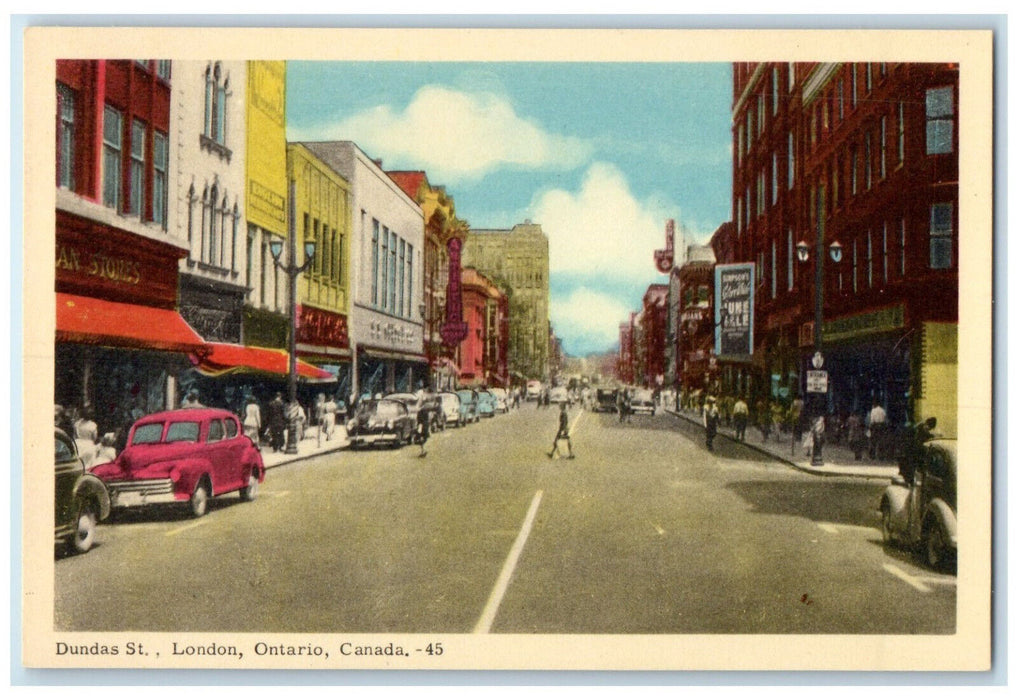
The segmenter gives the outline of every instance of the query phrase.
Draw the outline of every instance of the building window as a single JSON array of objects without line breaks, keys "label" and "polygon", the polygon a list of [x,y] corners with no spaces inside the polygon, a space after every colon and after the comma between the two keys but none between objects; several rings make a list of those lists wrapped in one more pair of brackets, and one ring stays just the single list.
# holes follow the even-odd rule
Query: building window
[{"label": "building window", "polygon": [[882,257],[883,279],[885,286],[889,280],[889,261],[888,238],[888,228],[886,220],[883,224],[882,249]]},{"label": "building window", "polygon": [[851,151],[850,165],[851,169],[851,194],[855,196],[858,192],[858,154],[856,146],[852,146]]},{"label": "building window", "polygon": [[229,80],[222,72],[221,64],[217,62],[213,65],[207,67],[205,74],[205,99],[204,112],[205,116],[204,131],[204,136],[217,144],[225,147],[226,123],[227,118],[226,101],[229,94]]},{"label": "building window", "polygon": [[747,138],[747,153],[751,151],[753,140],[753,111],[750,107],[747,114],[746,128]]},{"label": "building window", "polygon": [[777,259],[776,240],[772,240],[771,251],[770,291],[772,299],[775,299],[777,295]]},{"label": "building window", "polygon": [[886,117],[881,117],[880,128],[880,178],[882,179],[886,178],[886,150],[887,128],[887,118]]},{"label": "building window", "polygon": [[771,178],[771,203],[776,204],[778,196],[778,155],[776,151],[772,153]]},{"label": "building window", "polygon": [[215,252],[218,246],[217,237],[217,229],[216,225],[217,219],[216,203],[218,198],[218,189],[214,184],[204,204],[205,216],[204,224],[207,229],[205,238],[208,242],[208,246],[204,253],[203,262],[210,264],[214,264],[215,260]]},{"label": "building window", "polygon": [[406,296],[405,292],[406,276],[405,272],[406,268],[406,244],[404,240],[400,238],[399,243],[399,254],[398,258],[399,276],[399,295],[398,304],[396,307],[400,315],[406,315]]},{"label": "building window", "polygon": [[953,203],[934,203],[931,207],[930,232],[930,269],[948,269],[952,267],[953,227]]},{"label": "building window", "polygon": [[953,87],[934,88],[926,90],[926,151],[928,155],[949,153],[953,152],[954,103]]},{"label": "building window", "polygon": [[167,81],[169,81],[171,77],[171,60],[156,60],[156,72],[157,76]]},{"label": "building window", "polygon": [[873,87],[873,80],[872,63],[866,63],[866,87],[867,93],[871,92]]},{"label": "building window", "polygon": [[897,106],[898,108],[898,116],[897,133],[898,131],[897,145],[898,165],[903,164],[905,157],[905,121],[904,116],[905,114],[903,102],[899,102]]},{"label": "building window", "polygon": [[845,105],[844,94],[844,79],[842,76],[838,81],[838,108],[839,122],[844,120],[845,111],[844,109]]},{"label": "building window", "polygon": [[122,126],[122,116],[120,112],[107,104],[104,109],[103,126],[103,205],[120,211],[121,193]]},{"label": "building window", "polygon": [[794,263],[795,257],[793,238],[793,233],[790,228],[787,233],[787,247],[786,254],[787,276],[787,290],[792,291],[794,287]]},{"label": "building window", "polygon": [[130,149],[130,160],[127,208],[125,213],[137,215],[144,219],[145,202],[144,195],[145,165],[145,124],[135,118],[132,122]]},{"label": "building window", "polygon": [[408,243],[407,248],[406,262],[407,268],[407,281],[406,304],[406,316],[411,319],[413,311],[413,254],[414,252],[413,245]]},{"label": "building window", "polygon": [[788,66],[788,92],[791,93],[794,87],[795,83],[795,64],[789,61]]},{"label": "building window", "polygon": [[852,277],[853,293],[858,293],[858,259],[857,240],[852,240]]},{"label": "building window", "polygon": [[389,278],[389,310],[395,314],[397,311],[396,303],[397,297],[397,243],[398,237],[395,232],[390,231],[389,269],[390,267]]},{"label": "building window", "polygon": [[[345,234],[340,233],[339,236],[336,254],[337,254],[337,263],[334,268],[336,271],[336,280],[338,284],[342,285],[344,280],[343,276],[344,264],[343,252],[345,243]],[[334,231],[334,239],[335,237],[335,229]]]},{"label": "building window", "polygon": [[779,103],[779,72],[776,66],[772,68],[772,113],[776,115],[778,111]]},{"label": "building window", "polygon": [[372,271],[371,278],[372,282],[371,293],[372,305],[378,306],[379,243],[379,221],[373,218],[372,225],[372,234],[371,267]]},{"label": "building window", "polygon": [[794,145],[794,136],[791,130],[788,134],[787,155],[787,189],[792,190],[794,183],[795,162]]},{"label": "building window", "polygon": [[307,238],[309,232],[305,226],[305,241],[309,240],[314,241],[316,245],[321,246],[322,253],[315,256],[312,262],[312,271],[320,277],[323,273],[325,253],[326,252],[324,248],[325,242],[320,235],[319,221],[316,217],[313,221],[313,233],[311,238]]},{"label": "building window", "polygon": [[865,184],[868,191],[872,186],[872,136],[871,132],[867,132],[865,135],[864,149],[865,147]]},{"label": "building window", "polygon": [[857,69],[855,64],[850,64],[851,78],[851,105],[853,109],[857,106],[858,98]]},{"label": "building window", "polygon": [[231,272],[237,273],[236,259],[237,241],[239,231],[240,213],[238,204],[235,202],[232,212],[231,264],[230,267]]},{"label": "building window", "polygon": [[265,308],[267,301],[268,276],[269,260],[269,254],[267,237],[263,234],[262,239],[259,270],[260,268],[259,301],[261,306]]},{"label": "building window", "polygon": [[389,245],[389,231],[387,227],[382,227],[382,242],[380,258],[381,274],[380,293],[381,291],[381,308],[385,310],[388,306],[388,296]]},{"label": "building window", "polygon": [[192,182],[187,195],[187,223],[188,249],[188,256],[189,260],[193,258],[192,252],[193,248],[194,209],[195,204],[197,199],[195,189]]},{"label": "building window", "polygon": [[256,232],[255,226],[249,224],[246,238],[245,281],[245,286],[251,289],[253,278],[253,267],[254,247]]},{"label": "building window", "polygon": [[872,230],[867,232],[867,286],[872,289],[873,286],[873,249]]},{"label": "building window", "polygon": [[75,109],[76,105],[75,92],[63,84],[57,83],[57,105],[58,121],[56,137],[57,171],[57,185],[71,190],[75,189]]},{"label": "building window", "polygon": [[905,220],[903,217],[900,221],[899,239],[900,243],[900,275],[902,279],[906,276],[906,225]]},{"label": "building window", "polygon": [[153,141],[153,163],[154,167],[153,180],[153,203],[152,220],[163,228],[167,228],[168,179],[167,175],[168,165],[168,139],[166,134],[155,130]]}]

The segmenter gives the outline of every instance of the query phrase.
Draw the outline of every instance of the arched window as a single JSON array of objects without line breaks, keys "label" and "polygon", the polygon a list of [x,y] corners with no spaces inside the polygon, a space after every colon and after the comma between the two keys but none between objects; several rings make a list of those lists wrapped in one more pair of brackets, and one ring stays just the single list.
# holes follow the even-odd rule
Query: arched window
[{"label": "arched window", "polygon": [[232,214],[232,230],[231,245],[230,266],[231,272],[238,272],[236,259],[237,247],[237,241],[239,229],[239,223],[240,217],[239,206],[235,199]]},{"label": "arched window", "polygon": [[213,184],[207,205],[208,211],[208,250],[205,262],[215,264],[219,246],[217,226],[218,214],[217,208],[218,196],[218,188]]},{"label": "arched window", "polygon": [[199,260],[205,262],[208,258],[208,228],[211,215],[209,209],[209,190],[207,185],[203,192],[201,207],[200,249]]},{"label": "arched window", "polygon": [[221,64],[217,62],[206,67],[205,75],[205,97],[203,135],[213,142],[225,148],[226,144],[227,112],[227,99],[230,95],[229,82],[229,77],[224,74]]},{"label": "arched window", "polygon": [[189,247],[189,258],[193,256],[193,238],[194,216],[194,206],[196,199],[196,194],[193,182],[189,188],[187,195],[187,235]]}]

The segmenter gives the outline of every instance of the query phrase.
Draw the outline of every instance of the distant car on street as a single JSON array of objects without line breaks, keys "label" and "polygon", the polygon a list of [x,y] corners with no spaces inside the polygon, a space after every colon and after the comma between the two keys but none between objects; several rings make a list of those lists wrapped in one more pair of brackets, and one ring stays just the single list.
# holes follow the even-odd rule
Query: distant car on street
[{"label": "distant car on street", "polygon": [[265,477],[265,470],[260,451],[243,432],[238,417],[227,410],[212,408],[190,408],[155,413],[139,419],[131,428],[126,447],[113,462],[93,467],[91,472],[103,481],[109,490],[113,509],[133,508],[157,504],[186,504],[195,518],[206,514],[210,498],[237,491],[245,502],[254,500]]},{"label": "distant car on street", "polygon": [[444,417],[444,425],[460,427],[463,422],[461,414],[461,402],[459,396],[453,392],[441,392],[438,396],[439,404]]},{"label": "distant car on street", "polygon": [[497,409],[504,413],[508,413],[510,409],[510,402],[509,395],[506,389],[497,387],[489,389],[489,390],[495,397],[497,401]]},{"label": "distant car on street", "polygon": [[397,447],[410,443],[413,438],[416,428],[416,412],[412,415],[405,402],[388,398],[362,400],[358,405],[354,416],[348,424],[348,434],[352,447],[382,443]]},{"label": "distant car on street", "polygon": [[612,389],[597,389],[595,398],[594,409],[595,412],[606,412],[613,413],[618,411],[617,402],[618,390]]},{"label": "distant car on street", "polygon": [[880,503],[881,529],[885,543],[896,544],[919,550],[926,564],[935,569],[944,569],[956,562],[957,548],[957,447],[955,439],[934,439],[921,446],[911,483],[900,476],[895,477],[885,491]]},{"label": "distant car on street", "polygon": [[55,429],[55,543],[66,547],[69,552],[86,553],[95,543],[97,523],[109,516],[111,508],[109,492],[103,482],[95,476],[87,473],[74,441],[63,430]]},{"label": "distant car on street", "polygon": [[648,413],[652,416],[656,414],[656,405],[652,391],[648,389],[636,389],[632,396],[631,403],[631,409],[633,413],[640,412],[644,412]]},{"label": "distant car on street", "polygon": [[572,403],[570,395],[566,387],[562,386],[551,387],[549,394],[549,402],[556,405],[564,402],[570,405]]},{"label": "distant car on street", "polygon": [[494,394],[487,390],[480,390],[477,392],[478,398],[478,407],[477,411],[479,416],[484,417],[493,417],[498,409],[498,400]]},{"label": "distant car on street", "polygon": [[538,380],[528,380],[526,387],[526,400],[538,400],[542,393],[543,389],[542,383]]},{"label": "distant car on street", "polygon": [[460,400],[461,404],[460,410],[462,423],[464,424],[478,421],[480,417],[478,409],[479,398],[478,392],[472,389],[461,389],[456,392]]}]

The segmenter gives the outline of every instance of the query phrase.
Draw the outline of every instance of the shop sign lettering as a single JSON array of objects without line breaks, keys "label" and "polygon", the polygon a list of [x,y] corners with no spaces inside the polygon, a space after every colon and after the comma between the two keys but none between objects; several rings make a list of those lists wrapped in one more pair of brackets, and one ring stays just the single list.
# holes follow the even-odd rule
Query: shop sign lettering
[{"label": "shop sign lettering", "polygon": [[719,356],[753,354],[754,302],[754,265],[748,264],[716,265],[715,272],[715,302],[714,321],[716,325],[715,336],[715,354]]},{"label": "shop sign lettering", "polygon": [[127,259],[106,255],[102,253],[83,253],[72,246],[62,245],[58,247],[56,259],[56,269],[74,273],[81,273],[118,283],[136,285],[141,281],[141,275],[138,263]]}]

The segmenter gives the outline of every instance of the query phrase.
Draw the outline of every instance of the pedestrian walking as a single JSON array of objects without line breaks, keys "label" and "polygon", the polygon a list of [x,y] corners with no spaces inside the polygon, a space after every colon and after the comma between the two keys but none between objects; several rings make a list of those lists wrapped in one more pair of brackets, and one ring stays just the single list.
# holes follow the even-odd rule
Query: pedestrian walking
[{"label": "pedestrian walking", "polygon": [[267,422],[270,433],[270,444],[274,452],[277,452],[283,448],[284,442],[284,434],[286,427],[286,408],[282,398],[282,392],[277,392],[275,396],[269,404],[267,411]]},{"label": "pedestrian walking", "polygon": [[262,427],[262,418],[259,404],[253,395],[248,395],[245,406],[243,424],[244,434],[249,437],[257,448],[260,443],[260,438]]},{"label": "pedestrian walking", "polygon": [[740,396],[736,401],[733,407],[733,416],[737,440],[741,441],[745,441],[745,434],[749,416],[748,406],[744,399]]},{"label": "pedestrian walking", "polygon": [[569,421],[566,402],[561,402],[560,406],[559,421],[559,427],[553,442],[552,450],[548,454],[548,458],[553,458],[555,454],[559,452],[558,444],[560,440],[566,440],[569,451],[567,458],[572,459],[575,457],[572,446],[569,431]]},{"label": "pedestrian walking", "polygon": [[426,452],[425,445],[430,436],[430,431],[431,427],[430,420],[430,407],[428,401],[422,401],[421,406],[417,413],[416,420],[417,426],[418,439],[420,443],[420,452],[418,456],[422,458],[426,456]]},{"label": "pedestrian walking", "polygon": [[871,460],[884,456],[886,428],[886,422],[887,418],[885,409],[880,404],[878,400],[874,399],[868,417],[870,444],[869,442],[869,456]]},{"label": "pedestrian walking", "polygon": [[622,423],[625,419],[625,392],[622,390],[618,390],[616,394],[616,406],[619,417],[619,422]]},{"label": "pedestrian walking", "polygon": [[720,420],[720,415],[716,401],[713,396],[708,396],[705,402],[703,416],[703,420],[705,428],[706,444],[708,450],[713,452],[713,443],[717,433]]},{"label": "pedestrian walking", "polygon": [[335,429],[336,420],[336,416],[338,409],[338,405],[333,395],[329,395],[323,406],[323,428],[326,441],[330,441]]}]

